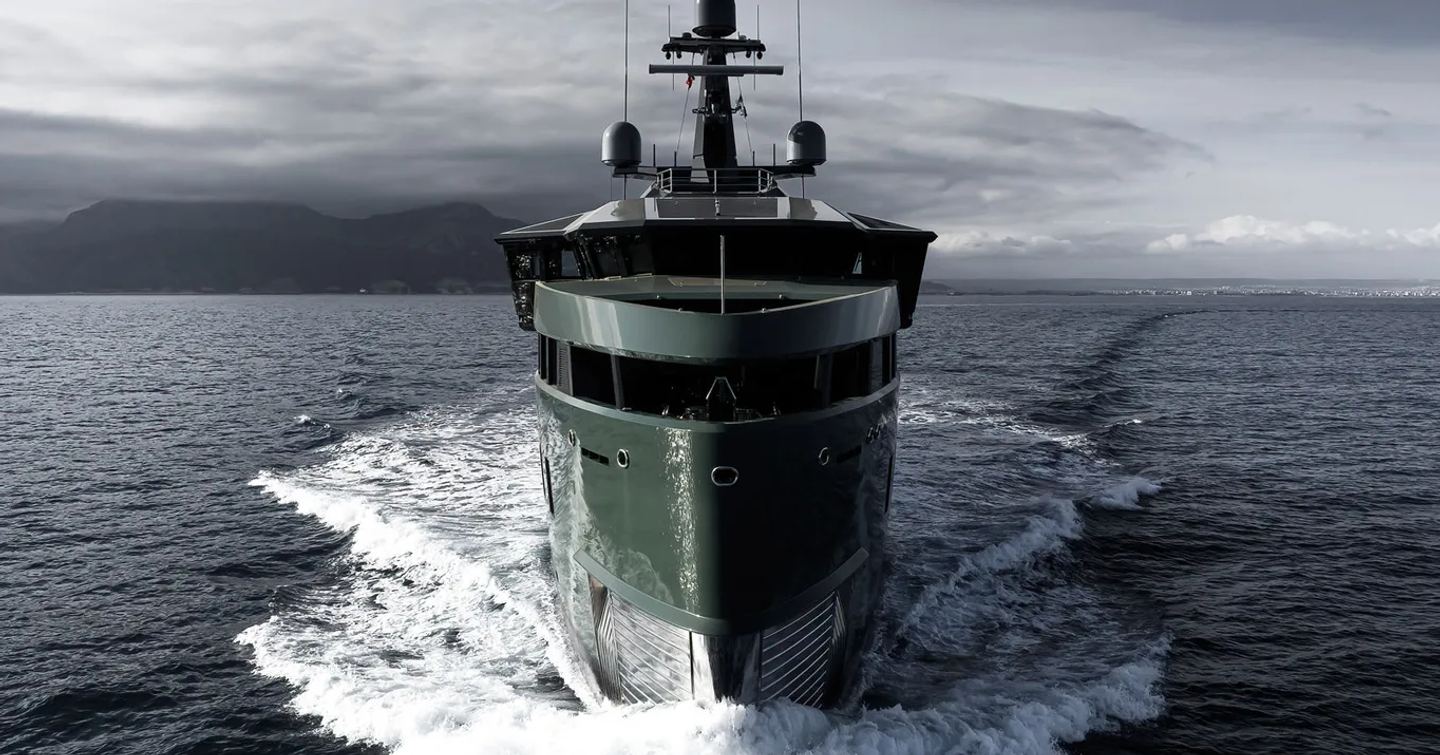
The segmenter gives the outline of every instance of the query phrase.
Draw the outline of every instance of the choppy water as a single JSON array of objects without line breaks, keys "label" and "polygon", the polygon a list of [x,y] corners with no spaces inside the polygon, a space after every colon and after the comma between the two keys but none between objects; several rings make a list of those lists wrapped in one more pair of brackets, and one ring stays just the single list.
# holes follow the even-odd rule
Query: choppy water
[{"label": "choppy water", "polygon": [[1440,668],[1432,651],[1440,636],[1439,444],[1439,302],[1273,298],[946,298],[928,302],[902,344],[906,366],[890,583],[882,630],[852,709],[829,715],[791,705],[631,708],[603,704],[579,682],[554,616],[528,377],[533,340],[516,331],[508,302],[497,298],[0,298],[0,476],[0,753],[718,752],[1045,753],[1418,752],[1440,742]]}]

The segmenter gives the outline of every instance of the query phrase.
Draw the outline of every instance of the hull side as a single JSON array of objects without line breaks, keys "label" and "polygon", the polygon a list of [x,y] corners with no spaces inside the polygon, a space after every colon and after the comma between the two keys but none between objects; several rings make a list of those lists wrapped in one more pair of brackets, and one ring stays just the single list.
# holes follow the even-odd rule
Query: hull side
[{"label": "hull side", "polygon": [[707,423],[622,412],[572,398],[537,380],[543,471],[552,513],[552,547],[563,612],[575,647],[608,697],[627,702],[728,699],[747,703],[782,697],[813,705],[832,705],[855,677],[879,598],[895,443],[897,385],[824,411],[750,422]]}]

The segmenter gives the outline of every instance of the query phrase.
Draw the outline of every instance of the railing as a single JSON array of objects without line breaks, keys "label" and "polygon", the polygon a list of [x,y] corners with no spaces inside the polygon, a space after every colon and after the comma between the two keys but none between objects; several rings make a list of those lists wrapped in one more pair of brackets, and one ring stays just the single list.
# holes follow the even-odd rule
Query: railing
[{"label": "railing", "polygon": [[678,194],[749,194],[764,194],[777,189],[777,179],[774,172],[766,168],[748,167],[713,169],[682,167],[658,168],[655,175],[654,186],[658,192],[665,195]]}]

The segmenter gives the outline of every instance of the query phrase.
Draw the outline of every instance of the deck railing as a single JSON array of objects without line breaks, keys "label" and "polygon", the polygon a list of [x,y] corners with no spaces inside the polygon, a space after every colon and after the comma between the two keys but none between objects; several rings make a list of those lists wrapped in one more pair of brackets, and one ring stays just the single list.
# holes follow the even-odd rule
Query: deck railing
[{"label": "deck railing", "polygon": [[765,168],[747,167],[712,169],[685,167],[669,167],[657,169],[654,184],[658,192],[665,195],[678,194],[731,194],[742,193],[765,194],[778,188],[775,172]]}]

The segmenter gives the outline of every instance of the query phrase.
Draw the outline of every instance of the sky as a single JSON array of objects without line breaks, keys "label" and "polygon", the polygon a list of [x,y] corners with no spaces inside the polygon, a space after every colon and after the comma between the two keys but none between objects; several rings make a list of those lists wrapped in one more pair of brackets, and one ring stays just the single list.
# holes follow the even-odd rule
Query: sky
[{"label": "sky", "polygon": [[[804,0],[805,115],[827,128],[831,158],[807,192],[849,210],[931,228],[941,235],[929,261],[931,275],[986,277],[1285,277],[1440,278],[1440,2],[1427,0]],[[458,199],[480,201],[498,213],[532,222],[589,209],[620,191],[598,160],[599,135],[623,114],[624,0],[53,0],[17,2],[0,10],[0,222],[51,219],[107,198],[279,200],[351,215]],[[660,62],[669,9],[677,33],[692,24],[693,3],[631,0],[630,118],[662,153],[689,146],[684,84],[644,74],[645,63]],[[765,63],[787,65],[787,76],[743,84],[749,117],[738,135],[741,151],[766,154],[797,118],[794,0],[760,0],[759,36],[770,46]],[[739,0],[740,33],[756,36],[756,3]]]}]

